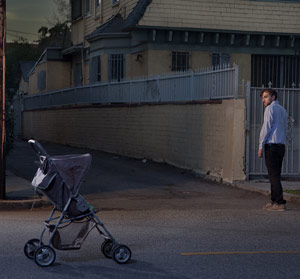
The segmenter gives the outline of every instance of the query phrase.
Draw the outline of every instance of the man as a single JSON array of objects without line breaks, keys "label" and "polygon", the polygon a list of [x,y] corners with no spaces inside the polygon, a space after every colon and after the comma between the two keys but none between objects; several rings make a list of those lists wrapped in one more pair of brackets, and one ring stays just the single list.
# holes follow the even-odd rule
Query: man
[{"label": "man", "polygon": [[277,91],[273,89],[266,89],[261,92],[261,97],[265,108],[264,117],[264,122],[260,134],[259,142],[258,157],[262,158],[263,148],[265,153],[265,160],[271,186],[271,202],[264,206],[263,209],[270,211],[284,211],[286,208],[286,202],[283,198],[283,192],[281,182],[281,171],[283,159],[285,152],[286,135],[288,124],[288,118],[286,110],[277,102]]}]

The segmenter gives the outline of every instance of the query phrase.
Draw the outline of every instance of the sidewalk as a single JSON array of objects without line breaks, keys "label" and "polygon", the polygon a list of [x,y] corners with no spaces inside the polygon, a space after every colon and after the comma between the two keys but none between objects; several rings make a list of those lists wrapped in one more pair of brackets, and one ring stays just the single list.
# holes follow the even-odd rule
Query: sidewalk
[{"label": "sidewalk", "polygon": [[6,170],[6,200],[0,200],[0,209],[28,209],[33,208],[40,207],[45,203],[43,199],[37,196],[34,192],[30,182],[22,178],[17,176],[10,172],[11,171]]},{"label": "sidewalk", "polygon": [[[237,183],[236,183],[231,186],[234,186],[240,189],[242,189],[250,191],[255,192],[268,196],[270,195],[270,182],[266,179],[267,180],[261,179],[263,180],[254,180]],[[282,183],[284,194],[284,199],[288,201],[289,202],[295,202],[300,203],[300,181],[282,181]]]},{"label": "sidewalk", "polygon": [[[22,178],[15,175],[9,171],[6,171],[6,194],[7,200],[3,201],[0,201],[0,209],[28,209],[41,207],[44,205],[49,205],[49,202],[44,198],[36,196],[30,182]],[[116,202],[112,202],[112,193],[92,193],[85,195],[87,200],[97,207],[100,204],[105,206],[110,199],[110,203],[109,207],[115,207],[112,205],[118,203],[117,200],[126,198],[126,196],[135,196],[136,198],[140,197],[144,199],[149,193],[143,190],[132,190],[128,191],[124,191],[120,195],[120,191],[115,193],[113,198]],[[247,181],[229,185],[230,186],[245,190],[259,193],[266,196],[270,195],[270,186],[268,180],[255,180],[251,181]],[[300,182],[294,181],[284,181],[282,182],[284,190],[293,190],[300,193]],[[284,198],[289,202],[293,202],[300,203],[300,195],[288,193],[284,192]],[[161,192],[160,189],[156,189],[157,195]],[[153,192],[151,192],[151,196],[153,196]]]},{"label": "sidewalk", "polygon": [[[92,165],[84,182],[85,186],[80,192],[85,196],[87,200],[97,207],[97,203],[101,204],[101,207],[105,206],[110,207],[112,203],[117,205],[118,200],[132,198],[145,200],[164,195],[169,195],[169,199],[177,195],[187,193],[183,191],[195,191],[199,190],[199,181],[191,172],[173,167],[166,164],[157,163],[150,161],[139,160],[102,152],[49,143],[41,143],[44,147],[51,155],[92,153]],[[35,154],[26,141],[16,141],[15,149],[9,155],[7,159],[6,182],[6,194],[7,200],[0,201],[0,209],[26,209],[34,207],[39,207],[50,203],[44,198],[40,198],[34,193],[33,188],[30,183],[37,168],[34,162],[37,158]],[[259,193],[268,196],[270,193],[270,185],[268,180],[254,180],[236,183],[227,186]],[[285,192],[284,196],[287,201],[300,203],[300,181],[282,181],[284,191],[288,191],[293,190],[292,193]],[[166,191],[167,187],[171,191]]]}]

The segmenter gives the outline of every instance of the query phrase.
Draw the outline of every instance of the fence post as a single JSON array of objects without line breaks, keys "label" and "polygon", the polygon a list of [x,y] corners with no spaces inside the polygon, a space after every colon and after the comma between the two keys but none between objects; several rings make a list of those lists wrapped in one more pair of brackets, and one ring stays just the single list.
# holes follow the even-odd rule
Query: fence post
[{"label": "fence post", "polygon": [[236,100],[238,97],[238,87],[239,89],[238,82],[239,82],[238,79],[238,69],[239,71],[238,66],[237,64],[234,64],[234,68],[235,82],[234,97]]},{"label": "fence post", "polygon": [[132,84],[132,80],[130,80],[129,87],[129,102],[131,105],[131,98]]},{"label": "fence post", "polygon": [[246,156],[245,164],[246,176],[246,180],[249,180],[250,174],[249,175],[250,169],[250,140],[251,118],[251,92],[250,81],[247,81],[246,90],[246,151],[245,158]]},{"label": "fence post", "polygon": [[194,72],[193,70],[191,74],[190,78],[191,76],[190,83],[191,83],[190,86],[190,100],[193,101],[194,95]]},{"label": "fence post", "polygon": [[157,96],[157,102],[159,102],[159,97],[161,100],[160,89],[160,84],[159,83],[160,75],[158,75],[156,76],[157,88],[158,93]]}]

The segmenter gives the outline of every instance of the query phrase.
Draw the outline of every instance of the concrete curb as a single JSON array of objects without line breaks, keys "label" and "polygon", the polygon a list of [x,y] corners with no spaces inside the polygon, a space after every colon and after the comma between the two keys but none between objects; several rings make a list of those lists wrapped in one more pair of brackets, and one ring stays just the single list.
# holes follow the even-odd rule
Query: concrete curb
[{"label": "concrete curb", "polygon": [[39,208],[47,204],[45,202],[44,200],[39,198],[35,199],[25,198],[26,199],[14,199],[0,200],[0,210],[19,210],[26,209]]},{"label": "concrete curb", "polygon": [[[270,196],[270,190],[267,190],[256,187],[252,184],[250,185],[246,185],[242,183],[234,183],[231,185],[237,188],[245,190],[259,193],[265,196]],[[287,201],[291,202],[300,203],[300,195],[296,195],[287,193],[283,193],[284,199]]]}]

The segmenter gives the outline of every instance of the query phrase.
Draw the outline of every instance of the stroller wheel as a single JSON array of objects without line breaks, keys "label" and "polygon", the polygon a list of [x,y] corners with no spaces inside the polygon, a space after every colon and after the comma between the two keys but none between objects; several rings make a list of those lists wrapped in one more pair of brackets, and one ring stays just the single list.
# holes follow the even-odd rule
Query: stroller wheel
[{"label": "stroller wheel", "polygon": [[44,267],[50,266],[55,260],[56,256],[54,249],[49,246],[45,245],[38,248],[35,253],[35,261],[39,266]]},{"label": "stroller wheel", "polygon": [[101,250],[105,257],[110,258],[112,258],[112,254],[113,242],[111,239],[104,239],[106,240],[102,243],[101,248]]},{"label": "stroller wheel", "polygon": [[131,258],[131,251],[127,246],[123,245],[118,245],[115,249],[114,247],[112,254],[113,254],[113,258],[116,262],[120,264],[124,264],[128,262]]},{"label": "stroller wheel", "polygon": [[[38,239],[30,239],[24,246],[24,252],[27,258],[28,257],[30,259],[34,259],[34,254],[37,249],[39,246],[39,244],[40,240]],[[43,243],[40,244],[43,245]]]}]

